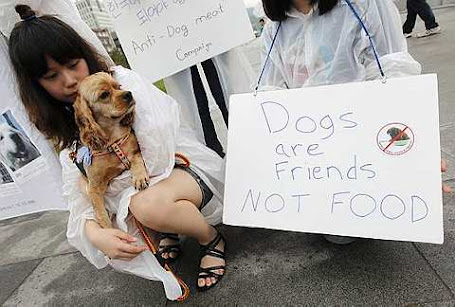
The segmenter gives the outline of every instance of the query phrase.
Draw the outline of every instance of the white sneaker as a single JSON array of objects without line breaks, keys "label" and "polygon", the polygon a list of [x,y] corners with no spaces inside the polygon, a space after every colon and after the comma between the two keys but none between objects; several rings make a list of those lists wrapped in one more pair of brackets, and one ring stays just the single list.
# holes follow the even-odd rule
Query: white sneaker
[{"label": "white sneaker", "polygon": [[351,237],[342,236],[330,235],[324,235],[324,238],[329,242],[339,245],[344,245],[349,244],[357,240],[357,238]]},{"label": "white sneaker", "polygon": [[405,38],[409,38],[413,36],[413,35],[412,31],[411,33],[405,33],[403,34]]},{"label": "white sneaker", "polygon": [[437,34],[441,33],[441,29],[440,26],[439,26],[432,28],[416,34],[415,37],[420,38],[421,38]]}]

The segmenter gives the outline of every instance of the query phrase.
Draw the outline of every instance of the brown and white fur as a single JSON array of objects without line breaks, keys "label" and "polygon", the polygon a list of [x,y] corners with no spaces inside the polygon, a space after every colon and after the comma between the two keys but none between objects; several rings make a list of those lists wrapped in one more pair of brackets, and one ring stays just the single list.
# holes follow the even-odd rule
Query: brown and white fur
[{"label": "brown and white fur", "polygon": [[75,118],[80,131],[80,138],[82,143],[90,148],[93,154],[91,165],[86,168],[88,183],[88,195],[93,205],[97,222],[104,228],[112,228],[111,221],[105,207],[104,196],[108,185],[111,180],[123,172],[126,168],[114,152],[107,153],[107,148],[112,144],[130,133],[129,137],[120,147],[131,164],[131,172],[133,184],[137,190],[145,189],[149,183],[149,177],[132,127],[134,119],[135,102],[131,93],[120,89],[120,85],[107,73],[96,73],[84,79],[81,83],[78,90],[78,96],[74,104]]}]

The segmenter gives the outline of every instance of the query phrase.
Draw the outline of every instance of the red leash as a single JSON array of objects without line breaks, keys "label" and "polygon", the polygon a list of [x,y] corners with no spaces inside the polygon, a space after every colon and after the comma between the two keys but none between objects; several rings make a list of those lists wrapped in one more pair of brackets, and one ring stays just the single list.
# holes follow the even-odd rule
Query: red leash
[{"label": "red leash", "polygon": [[[140,232],[146,244],[150,250],[155,256],[158,251],[158,248],[154,244],[152,240],[149,235],[144,228],[144,227],[138,220],[134,218],[136,225]],[[164,264],[164,269],[169,272],[173,274],[173,275],[177,280],[183,291],[183,293],[177,300],[177,301],[182,302],[186,300],[189,296],[190,294],[190,290],[189,288],[183,280],[175,273],[172,270],[167,264]]]},{"label": "red leash", "polygon": [[[142,224],[135,218],[134,218],[136,225],[140,232],[146,244],[150,250],[155,256],[158,251],[158,248],[153,242],[149,235]],[[165,262],[164,269],[169,272],[173,274],[173,275],[177,280],[183,291],[183,294],[176,301],[183,302],[188,298],[190,294],[190,289],[186,284],[177,274],[173,272],[171,268]],[[186,158],[183,154],[175,153],[176,161],[180,162],[178,164],[184,167],[189,167],[190,163],[187,157]]]}]

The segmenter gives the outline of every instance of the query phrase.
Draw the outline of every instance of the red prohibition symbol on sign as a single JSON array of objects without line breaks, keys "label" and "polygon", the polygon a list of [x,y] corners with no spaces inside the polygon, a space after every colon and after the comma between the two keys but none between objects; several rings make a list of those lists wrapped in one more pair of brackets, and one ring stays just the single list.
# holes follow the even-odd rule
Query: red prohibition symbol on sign
[{"label": "red prohibition symbol on sign", "polygon": [[408,152],[413,146],[415,137],[413,132],[411,128],[405,124],[399,123],[390,123],[381,128],[377,136],[377,143],[381,151],[389,155],[402,155]]}]

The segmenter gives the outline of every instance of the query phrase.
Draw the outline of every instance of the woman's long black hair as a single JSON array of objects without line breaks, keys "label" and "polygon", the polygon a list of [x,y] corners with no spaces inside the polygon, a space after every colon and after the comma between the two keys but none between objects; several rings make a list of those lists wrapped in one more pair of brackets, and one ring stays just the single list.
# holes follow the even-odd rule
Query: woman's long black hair
[{"label": "woman's long black hair", "polygon": [[[286,12],[289,11],[292,5],[292,0],[263,0],[263,4],[264,10],[268,18],[274,21],[284,21],[287,17]],[[332,10],[337,4],[339,0],[309,0],[312,5],[318,4],[319,15],[325,14]]]},{"label": "woman's long black hair", "polygon": [[16,23],[9,40],[9,52],[11,60],[17,79],[21,98],[31,122],[49,139],[53,139],[59,149],[67,148],[73,141],[77,139],[78,129],[75,123],[73,105],[56,100],[45,91],[38,81],[48,70],[47,57],[51,58],[63,66],[73,59],[84,59],[87,63],[90,74],[102,71],[108,71],[108,66],[100,54],[73,29],[67,24],[55,17],[48,15],[37,17],[28,5],[16,5],[16,11],[23,21]]}]

